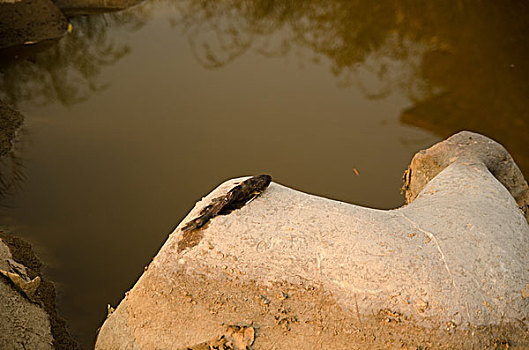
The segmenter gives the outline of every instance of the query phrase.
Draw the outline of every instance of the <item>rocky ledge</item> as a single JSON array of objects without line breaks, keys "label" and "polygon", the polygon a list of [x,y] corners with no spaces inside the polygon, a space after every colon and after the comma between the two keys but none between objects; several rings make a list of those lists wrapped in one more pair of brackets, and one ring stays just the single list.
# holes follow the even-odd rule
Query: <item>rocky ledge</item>
[{"label": "rocky ledge", "polygon": [[469,132],[461,132],[415,156],[404,178],[408,204],[395,210],[377,210],[310,195],[273,183],[257,198],[227,215],[218,215],[191,234],[183,229],[217,198],[226,195],[241,179],[228,180],[201,200],[170,236],[141,277],[103,324],[96,343],[96,349],[152,349],[156,348],[189,349],[308,349],[383,348],[392,347],[419,348],[529,348],[529,227],[525,214],[529,201],[527,184],[513,159],[501,145],[484,136]]},{"label": "rocky ledge", "polygon": [[55,305],[55,288],[51,282],[42,277],[40,268],[41,264],[28,243],[3,231],[0,231],[0,349],[79,349],[78,345],[71,337],[67,330],[65,321],[57,313]]}]

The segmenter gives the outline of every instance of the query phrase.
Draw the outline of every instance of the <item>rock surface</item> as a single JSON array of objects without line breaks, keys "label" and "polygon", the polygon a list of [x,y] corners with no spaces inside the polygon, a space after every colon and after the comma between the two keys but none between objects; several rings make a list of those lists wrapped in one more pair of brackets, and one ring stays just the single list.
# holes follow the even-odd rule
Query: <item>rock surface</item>
[{"label": "rock surface", "polygon": [[0,0],[0,49],[16,46],[25,45],[32,45],[41,41],[60,38],[67,33],[68,24],[66,19],[58,8],[49,0]]},{"label": "rock surface", "polygon": [[0,349],[54,349],[49,317],[45,310],[35,303],[31,302],[27,295],[32,298],[36,290],[40,283],[40,277],[29,278],[25,267],[14,260],[7,245],[0,238]]},{"label": "rock surface", "polygon": [[[0,229],[0,283],[6,284],[0,288],[5,289],[9,293],[0,293],[0,303],[2,303],[0,314],[0,330],[10,330],[0,334],[0,349],[48,349],[50,344],[50,331],[53,343],[52,348],[56,350],[74,350],[79,349],[77,342],[71,337],[67,329],[65,320],[60,317],[57,313],[55,302],[56,295],[53,283],[42,277],[41,268],[42,264],[34,253],[30,244]],[[13,347],[6,345],[13,343]]]},{"label": "rock surface", "polygon": [[188,247],[181,249],[182,227],[214,199],[226,193],[241,179],[227,181],[201,200],[170,236],[144,273],[103,325],[95,349],[207,349],[211,346],[221,349],[332,349],[406,347],[411,348],[529,348],[528,328],[529,296],[529,225],[520,207],[527,205],[527,185],[516,165],[502,146],[483,136],[463,131],[415,156],[406,177],[408,205],[394,210],[376,210],[305,194],[274,183],[259,197],[228,215],[215,217],[202,229],[195,231]]}]

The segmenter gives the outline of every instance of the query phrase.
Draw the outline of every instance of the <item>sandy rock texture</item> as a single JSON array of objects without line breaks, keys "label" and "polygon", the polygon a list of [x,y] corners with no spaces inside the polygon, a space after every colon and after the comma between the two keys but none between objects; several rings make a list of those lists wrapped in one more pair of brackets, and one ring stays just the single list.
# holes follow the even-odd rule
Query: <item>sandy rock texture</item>
[{"label": "sandy rock texture", "polygon": [[529,228],[523,209],[527,202],[527,185],[515,163],[502,146],[479,134],[461,132],[415,156],[405,177],[408,205],[394,210],[376,210],[306,194],[274,183],[256,199],[227,215],[217,216],[201,229],[185,233],[180,229],[214,199],[225,194],[243,179],[236,179],[225,182],[201,200],[170,236],[144,273],[101,327],[95,349],[343,349],[366,348],[529,348],[528,318],[529,304]]}]

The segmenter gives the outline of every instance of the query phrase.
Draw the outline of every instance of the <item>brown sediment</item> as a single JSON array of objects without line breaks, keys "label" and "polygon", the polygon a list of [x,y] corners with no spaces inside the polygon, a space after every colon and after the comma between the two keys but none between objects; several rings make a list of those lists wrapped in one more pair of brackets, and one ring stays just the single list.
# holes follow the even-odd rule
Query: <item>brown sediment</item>
[{"label": "brown sediment", "polygon": [[[360,349],[385,349],[395,347],[401,347],[407,349],[452,349],[456,348],[495,349],[523,349],[529,345],[529,337],[526,326],[522,324],[507,324],[484,326],[476,326],[464,329],[451,324],[441,325],[437,328],[420,327],[413,317],[408,317],[395,310],[383,309],[374,314],[363,314],[360,319],[337,304],[332,295],[318,286],[302,285],[294,285],[287,283],[274,283],[270,286],[265,287],[255,283],[243,283],[239,281],[203,279],[198,278],[196,282],[183,283],[188,294],[193,296],[191,307],[202,308],[210,308],[210,313],[218,316],[220,324],[226,320],[242,319],[256,329],[255,339],[251,338],[254,348],[264,349],[279,345],[279,348],[308,348],[306,344],[320,345],[324,348],[335,349],[355,348]],[[218,294],[204,289],[204,285],[217,285],[219,289]],[[238,349],[234,346],[226,349]],[[193,321],[198,321],[200,315]]]},{"label": "brown sediment", "polygon": [[203,237],[203,233],[201,231],[197,230],[193,230],[191,231],[187,231],[183,233],[183,237],[182,238],[178,243],[178,250],[177,250],[179,253],[187,248],[193,247],[200,243],[200,242]]},{"label": "brown sediment", "polygon": [[253,344],[255,335],[255,329],[251,326],[228,325],[223,333],[215,338],[199,344],[183,348],[180,350],[208,350],[212,349],[227,350],[242,350],[251,349],[251,345]]},{"label": "brown sediment", "polygon": [[24,265],[27,269],[28,277],[33,278],[40,276],[41,281],[35,295],[35,302],[39,303],[49,316],[51,328],[51,332],[53,336],[55,349],[60,350],[71,350],[79,349],[79,345],[71,336],[68,331],[65,320],[57,313],[56,306],[56,291],[53,283],[43,277],[41,271],[42,263],[35,254],[30,244],[19,238],[6,233],[0,229],[0,238],[9,248],[14,260]]},{"label": "brown sediment", "polygon": [[[211,328],[216,323],[218,327],[206,341],[187,344],[176,348],[190,350],[222,349],[226,350],[279,348],[284,349],[386,349],[390,348],[421,349],[526,349],[529,344],[529,335],[527,327],[523,322],[480,326],[461,327],[450,322],[432,327],[420,326],[415,316],[407,315],[391,308],[385,308],[371,314],[356,314],[338,305],[332,294],[317,285],[276,282],[265,286],[253,281],[211,276],[177,274],[174,282],[169,289],[166,281],[151,274],[149,282],[156,286],[160,294],[169,293],[172,297],[165,299],[154,297],[146,288],[132,292],[128,297],[131,304],[137,305],[134,309],[134,319],[149,319],[153,310],[163,309],[175,327],[185,324],[188,330],[197,327]],[[147,336],[138,342],[139,347],[152,348],[153,342],[166,340]],[[109,344],[100,343],[101,350]],[[159,303],[165,304],[160,309]]]}]

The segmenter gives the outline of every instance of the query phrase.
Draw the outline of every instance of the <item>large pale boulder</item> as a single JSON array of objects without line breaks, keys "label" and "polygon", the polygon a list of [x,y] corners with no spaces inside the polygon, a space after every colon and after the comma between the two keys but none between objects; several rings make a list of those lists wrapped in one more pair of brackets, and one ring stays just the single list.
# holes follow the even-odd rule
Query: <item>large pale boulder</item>
[{"label": "large pale boulder", "polygon": [[273,183],[256,199],[227,215],[216,216],[201,229],[184,233],[181,229],[216,198],[225,194],[242,179],[228,180],[201,200],[171,235],[141,277],[102,326],[96,345],[96,349],[271,349],[436,348],[528,348],[529,276],[529,226],[523,212],[528,202],[528,187],[517,166],[502,146],[483,136],[468,132],[462,132],[415,156],[405,177],[408,205],[394,210],[376,210],[314,196]]}]

